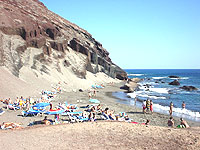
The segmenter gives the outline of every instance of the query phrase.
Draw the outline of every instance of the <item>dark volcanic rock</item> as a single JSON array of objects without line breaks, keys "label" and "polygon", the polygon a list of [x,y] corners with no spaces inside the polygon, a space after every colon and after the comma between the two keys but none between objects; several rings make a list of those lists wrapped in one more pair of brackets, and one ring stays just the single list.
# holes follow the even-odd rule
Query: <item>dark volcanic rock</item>
[{"label": "dark volcanic rock", "polygon": [[171,82],[170,81],[169,85],[180,85],[180,83],[176,80],[175,80]]},{"label": "dark volcanic rock", "polygon": [[191,91],[198,90],[196,87],[192,86],[182,86],[184,87],[179,87],[182,89],[187,91]]},{"label": "dark volcanic rock", "polygon": [[[80,69],[79,67],[71,67],[74,72],[78,77],[83,78],[85,77],[86,70],[93,72],[91,73],[103,72],[110,76],[114,78],[116,77],[122,80],[127,78],[127,74],[119,67],[112,62],[109,56],[109,52],[103,48],[102,44],[95,40],[88,32],[76,25],[66,20],[54,13],[47,9],[44,4],[37,0],[0,0],[0,59],[0,66],[4,66],[8,68],[14,75],[18,75],[19,70],[28,62],[23,62],[24,58],[25,52],[31,48],[36,48],[33,50],[38,51],[35,49],[42,49],[45,58],[42,65],[46,65],[52,63],[53,58],[56,58],[58,61],[64,58],[64,66],[67,67],[73,66],[73,62],[66,62],[66,51],[73,50],[84,55],[85,61],[84,67]],[[33,64],[37,63],[35,59]],[[59,70],[59,64],[56,69]],[[32,66],[33,69],[38,67]]]},{"label": "dark volcanic rock", "polygon": [[171,75],[172,76],[167,76],[170,78],[181,78],[179,76]]}]

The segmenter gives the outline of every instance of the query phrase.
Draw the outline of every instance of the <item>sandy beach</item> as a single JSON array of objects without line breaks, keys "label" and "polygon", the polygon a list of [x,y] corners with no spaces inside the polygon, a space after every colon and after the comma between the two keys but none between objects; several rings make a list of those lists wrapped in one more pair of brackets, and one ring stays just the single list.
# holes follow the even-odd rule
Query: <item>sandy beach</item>
[{"label": "sandy beach", "polygon": [[[73,146],[73,149],[147,149],[197,149],[200,144],[199,128],[200,124],[197,122],[187,121],[192,128],[187,129],[167,128],[167,121],[170,116],[157,113],[149,114],[142,114],[142,108],[138,108],[133,106],[117,103],[117,98],[112,96],[112,92],[121,91],[120,87],[125,83],[121,82],[110,85],[109,84],[103,89],[97,89],[96,99],[100,100],[103,108],[109,107],[110,109],[114,110],[116,114],[120,112],[126,112],[129,117],[135,122],[144,123],[148,118],[150,121],[150,125],[146,126],[139,124],[135,124],[123,122],[107,121],[99,120],[95,122],[75,123],[71,123],[56,125],[44,126],[46,125],[38,125],[27,127],[28,124],[34,121],[42,120],[45,116],[29,117],[22,117],[20,110],[16,111],[8,110],[0,117],[0,123],[5,122],[14,122],[21,123],[24,129],[14,130],[0,130],[1,141],[0,148],[2,149],[5,145],[9,145],[8,149],[14,149],[12,148],[21,149],[71,149]],[[63,92],[57,96],[53,102],[53,106],[55,106],[60,102],[64,102],[66,101],[71,104],[77,104],[80,109],[78,110],[84,110],[85,106],[89,104],[88,92],[87,90],[82,92]],[[179,118],[174,117],[176,127],[180,123]],[[61,119],[65,120],[65,116],[61,116]],[[53,119],[52,115],[47,117]]]}]

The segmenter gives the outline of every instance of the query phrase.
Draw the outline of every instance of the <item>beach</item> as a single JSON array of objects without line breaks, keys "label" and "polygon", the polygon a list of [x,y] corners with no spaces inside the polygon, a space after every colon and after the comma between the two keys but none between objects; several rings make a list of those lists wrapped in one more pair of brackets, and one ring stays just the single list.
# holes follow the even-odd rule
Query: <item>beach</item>
[{"label": "beach", "polygon": [[[103,110],[107,107],[112,110],[114,110],[114,113],[117,114],[120,112],[125,112],[134,122],[145,123],[148,118],[150,121],[150,125],[157,126],[162,126],[167,127],[167,122],[170,116],[165,114],[155,113],[155,111],[152,115],[151,113],[143,114],[142,110],[142,106],[139,108],[134,106],[123,104],[117,102],[117,98],[112,95],[112,92],[125,91],[119,88],[124,85],[124,81],[119,83],[107,84],[105,88],[101,89],[96,89],[96,97],[92,98],[100,100]],[[52,102],[52,103],[54,107],[61,103],[67,102],[69,104],[77,104],[79,108],[80,111],[87,109],[84,107],[92,103],[89,103],[88,90],[82,92],[76,91],[67,92],[63,92],[60,94],[58,94]],[[44,114],[43,116],[26,117],[22,117],[21,114],[22,110],[13,111],[15,110],[6,110],[5,114],[3,114],[0,118],[0,122],[12,122],[21,123],[23,127],[27,127],[30,122],[42,120],[44,118]],[[193,122],[195,121],[186,120],[190,123],[188,124],[193,127],[200,126],[199,122]],[[179,125],[180,121],[178,117],[174,117],[174,119],[175,125]],[[54,115],[49,115],[48,118],[54,119]],[[0,103],[0,107],[4,107],[4,104]],[[61,120],[66,118],[61,116]]]},{"label": "beach", "polygon": [[[103,108],[109,107],[108,108],[115,111],[114,113],[125,112],[134,122],[138,122],[139,124],[128,123],[126,122],[112,121],[98,120],[94,122],[74,123],[68,123],[56,125],[35,125],[30,127],[26,127],[30,122],[43,120],[44,116],[28,117],[24,117],[20,116],[21,110],[16,111],[10,110],[6,111],[0,118],[0,122],[16,122],[22,124],[23,129],[13,130],[0,130],[1,141],[0,146],[1,150],[5,145],[9,145],[8,149],[50,149],[102,149],[170,149],[193,149],[197,149],[200,144],[199,123],[197,122],[187,121],[191,128],[187,129],[180,129],[167,127],[167,122],[170,116],[157,113],[149,114],[142,114],[142,107],[140,108],[133,106],[118,103],[117,98],[112,96],[112,92],[123,91],[119,88],[125,83],[121,82],[119,83],[107,84],[105,88],[101,89],[96,89],[96,99],[100,100]],[[56,106],[58,103],[67,101],[70,104],[77,104],[80,110],[84,110],[86,105],[88,105],[88,90],[81,92],[78,91],[74,92],[63,92],[57,96],[53,102],[53,106]],[[148,126],[140,124],[145,122],[148,118],[151,122]],[[180,123],[179,118],[174,117],[175,125],[176,126]],[[60,119],[65,119],[65,117],[61,115]],[[47,117],[53,119],[54,115]]]}]

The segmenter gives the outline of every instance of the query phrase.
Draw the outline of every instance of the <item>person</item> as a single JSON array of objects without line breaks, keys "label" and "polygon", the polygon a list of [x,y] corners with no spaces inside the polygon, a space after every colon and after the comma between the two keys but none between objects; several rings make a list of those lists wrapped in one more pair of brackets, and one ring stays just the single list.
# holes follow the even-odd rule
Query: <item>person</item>
[{"label": "person", "polygon": [[19,103],[20,109],[22,109],[22,105],[25,103],[23,101],[20,97]]},{"label": "person", "polygon": [[96,90],[93,91],[93,96],[96,97]]},{"label": "person", "polygon": [[185,105],[186,107],[184,100],[182,104],[182,109],[185,109]]},{"label": "person", "polygon": [[17,96],[15,103],[17,105],[19,105],[19,98]]},{"label": "person", "polygon": [[153,114],[153,103],[151,99],[150,102],[150,110]]},{"label": "person", "polygon": [[97,112],[102,112],[102,109],[101,104],[98,104],[97,107]]},{"label": "person", "polygon": [[90,121],[95,121],[96,117],[96,116],[95,112],[91,112],[93,111],[90,112],[88,117]]},{"label": "person", "polygon": [[169,117],[171,118],[168,120],[168,126],[170,127],[174,127],[174,124],[173,117]]},{"label": "person", "polygon": [[143,113],[146,113],[145,108],[146,110],[146,100],[144,100],[142,105],[143,109]]},{"label": "person", "polygon": [[30,97],[30,104],[33,105],[34,103],[34,99]]},{"label": "person", "polygon": [[186,121],[184,120],[182,119],[184,118],[180,118],[181,123],[179,123],[185,127],[183,128],[189,128],[190,127]]},{"label": "person", "polygon": [[45,117],[42,122],[42,123],[46,125],[50,125],[51,123],[47,118],[47,116],[45,116]]},{"label": "person", "polygon": [[50,102],[50,111],[53,107],[52,102]]},{"label": "person", "polygon": [[92,96],[91,92],[88,92],[88,96],[90,100]]},{"label": "person", "polygon": [[136,107],[137,98],[136,96],[135,99],[135,105]]},{"label": "person", "polygon": [[146,109],[149,113],[150,107],[150,101],[151,100],[147,99],[146,104]]},{"label": "person", "polygon": [[171,101],[170,106],[170,110],[169,111],[171,117],[172,115],[173,107],[173,103]]}]

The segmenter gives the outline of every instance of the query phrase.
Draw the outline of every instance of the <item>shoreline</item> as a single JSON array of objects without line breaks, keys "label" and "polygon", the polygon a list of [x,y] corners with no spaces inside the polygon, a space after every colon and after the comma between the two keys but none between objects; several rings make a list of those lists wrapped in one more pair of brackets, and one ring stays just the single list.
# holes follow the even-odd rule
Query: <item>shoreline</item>
[{"label": "shoreline", "polygon": [[[117,83],[113,85],[108,85],[103,89],[98,90],[96,99],[99,99],[104,109],[107,107],[116,111],[115,113],[125,111],[130,118],[137,122],[143,123],[148,119],[152,120],[149,125],[135,124],[122,121],[113,121],[101,120],[93,122],[73,123],[66,123],[55,125],[36,125],[28,127],[26,123],[36,120],[41,120],[45,117],[36,116],[38,117],[22,117],[17,115],[22,111],[8,111],[0,117],[0,124],[2,121],[2,117],[9,119],[16,119],[17,122],[23,122],[26,127],[22,129],[14,130],[0,130],[0,135],[2,138],[0,145],[1,150],[9,145],[9,149],[19,149],[56,149],[72,149],[70,148],[77,149],[118,149],[168,149],[169,147],[172,149],[198,149],[200,136],[200,127],[195,127],[200,125],[189,121],[188,122],[191,128],[184,129],[172,128],[167,126],[167,122],[170,116],[157,113],[149,114],[143,114],[142,109],[136,107],[118,103],[116,98],[112,96],[112,92],[122,91],[119,87],[124,83]],[[83,92],[64,92],[57,96],[53,102],[54,106],[60,102],[76,103],[80,109],[88,104],[88,90]],[[179,124],[179,118],[175,118],[175,126]],[[77,100],[82,100],[82,103],[77,103]],[[143,144],[148,142],[148,145]],[[52,116],[48,116],[50,119]]]},{"label": "shoreline", "polygon": [[[157,112],[153,112],[153,114],[143,114],[142,109],[142,105],[141,108],[140,108],[134,105],[134,106],[126,104],[119,103],[122,106],[121,107],[119,110],[127,110],[126,112],[130,117],[132,119],[136,122],[140,122],[140,123],[145,121],[146,119],[150,119],[151,121],[150,125],[159,126],[168,127],[167,124],[167,122],[170,117],[170,115],[164,114]],[[125,90],[121,90],[120,87],[118,91],[108,92],[106,92],[106,95],[111,98],[113,99],[121,99],[112,95],[113,92],[122,92]],[[198,122],[186,119],[185,120],[191,125],[189,126],[195,127],[199,127],[200,125],[200,123]],[[180,118],[175,116],[173,116],[175,124],[176,127],[180,122]],[[114,102],[114,103],[118,103],[116,100]],[[122,83],[121,83],[118,85],[122,85]],[[123,100],[122,98],[121,100]]]},{"label": "shoreline", "polygon": [[[134,122],[145,123],[147,119],[151,120],[150,125],[155,126],[160,126],[167,127],[167,122],[170,116],[168,115],[155,112],[152,114],[143,114],[142,109],[135,106],[128,105],[126,104],[122,104],[116,101],[119,99],[112,95],[113,92],[116,92],[125,91],[119,88],[123,85],[124,85],[124,81],[119,83],[115,83],[112,85],[106,85],[106,87],[102,89],[96,89],[96,94],[98,95],[94,98],[100,100],[103,110],[107,107],[112,110],[114,110],[114,114],[119,114],[119,112],[126,112],[126,113]],[[62,103],[67,101],[70,104],[77,104],[80,109],[79,110],[79,111],[83,111],[85,106],[89,105],[88,90],[86,90],[82,92],[63,92],[60,94],[56,96],[54,101],[52,101],[54,107],[55,106],[60,102]],[[44,120],[43,119],[45,115],[41,116],[29,117],[24,117],[20,116],[21,114],[21,110],[16,111],[10,110],[5,110],[5,113],[1,116],[0,117],[0,123],[5,122],[11,122],[22,123],[22,127],[28,127],[28,124],[34,121]],[[188,124],[192,127],[199,127],[200,123],[188,120],[187,119]],[[178,117],[174,117],[175,126],[179,125],[180,122]],[[54,118],[54,116],[52,115],[48,115],[49,120]],[[66,117],[61,116],[61,119]]]}]

